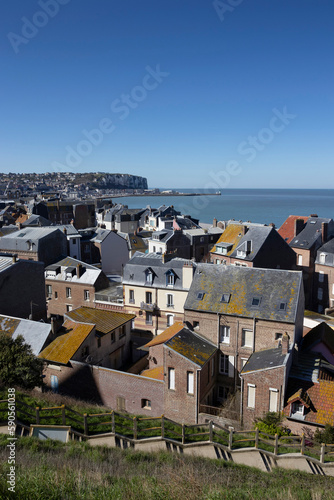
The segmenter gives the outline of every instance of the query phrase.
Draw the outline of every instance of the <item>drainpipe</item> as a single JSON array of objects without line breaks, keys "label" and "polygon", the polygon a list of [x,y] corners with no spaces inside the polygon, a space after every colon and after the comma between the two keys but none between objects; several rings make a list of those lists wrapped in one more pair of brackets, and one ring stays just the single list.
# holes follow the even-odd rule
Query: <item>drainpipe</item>
[{"label": "drainpipe", "polygon": [[236,344],[235,359],[234,380],[235,384],[234,385],[234,390],[236,393],[237,383],[237,377],[238,359],[238,346],[239,328],[239,320],[237,320],[237,325]]},{"label": "drainpipe", "polygon": [[[156,287],[155,292],[155,303],[157,306],[158,308],[158,290]],[[158,327],[158,315],[156,310],[156,324],[155,335],[157,335]]]},{"label": "drainpipe", "polygon": [[240,424],[242,424],[243,420],[243,400],[244,384],[244,380],[241,376],[241,391],[240,408]]},{"label": "drainpipe", "polygon": [[217,336],[217,345],[219,348],[220,338],[220,320],[221,314],[219,313],[217,313],[218,321]]},{"label": "drainpipe", "polygon": [[198,420],[199,406],[199,375],[200,371],[198,369],[197,371],[197,379],[196,396],[196,424],[198,424]]},{"label": "drainpipe", "polygon": [[257,318],[253,317],[253,354],[255,351],[255,345],[256,329],[256,319]]}]

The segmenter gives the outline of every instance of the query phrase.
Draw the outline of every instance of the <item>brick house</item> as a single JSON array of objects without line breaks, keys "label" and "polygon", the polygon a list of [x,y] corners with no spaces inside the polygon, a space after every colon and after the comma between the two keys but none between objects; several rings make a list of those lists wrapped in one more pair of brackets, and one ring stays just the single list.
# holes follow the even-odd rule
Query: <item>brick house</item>
[{"label": "brick house", "polygon": [[271,226],[253,225],[249,227],[243,224],[229,224],[210,253],[211,262],[218,264],[277,269],[284,269],[291,270],[296,268],[295,259],[295,253],[278,233],[275,228]]},{"label": "brick house", "polygon": [[190,261],[181,258],[167,259],[163,255],[150,253],[142,254],[138,252],[124,267],[123,281],[124,307],[125,311],[136,315],[135,328],[149,331],[156,335],[170,326],[176,321],[183,321],[184,305],[193,276],[195,265]]},{"label": "brick house", "polygon": [[108,368],[114,368],[118,369],[125,363],[129,361],[130,355],[130,338],[131,322],[133,319],[133,315],[117,312],[106,311],[94,309],[87,307],[80,307],[65,315],[63,327],[59,335],[41,352],[39,357],[46,360],[49,364],[64,365],[70,366],[72,361],[84,362]]},{"label": "brick house", "polygon": [[95,307],[95,293],[109,286],[109,281],[105,274],[100,269],[70,257],[66,257],[60,261],[45,268],[45,277],[46,295],[48,303],[48,316],[53,316],[57,315],[64,316],[66,312],[81,306]]},{"label": "brick house", "polygon": [[321,313],[325,311],[328,307],[332,313],[334,310],[334,237],[319,248],[316,255],[315,265],[314,288],[313,295],[317,298],[318,308],[318,312]]},{"label": "brick house", "polygon": [[251,355],[257,351],[277,348],[286,331],[290,340],[290,348],[302,338],[304,301],[301,272],[294,271],[276,270],[206,264],[198,264],[185,305],[185,323],[193,326],[194,330],[217,346],[220,352],[219,361],[219,373],[216,387],[207,404],[214,406],[225,399],[229,393],[234,393],[240,385],[239,374]]}]

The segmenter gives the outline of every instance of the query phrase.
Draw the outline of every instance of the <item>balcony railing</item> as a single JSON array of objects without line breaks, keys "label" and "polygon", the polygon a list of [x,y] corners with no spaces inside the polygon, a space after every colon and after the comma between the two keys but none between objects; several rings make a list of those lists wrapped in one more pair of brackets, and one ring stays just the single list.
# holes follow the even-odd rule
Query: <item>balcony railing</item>
[{"label": "balcony railing", "polygon": [[140,308],[145,311],[152,312],[157,311],[159,309],[156,303],[147,303],[142,301],[140,304]]}]

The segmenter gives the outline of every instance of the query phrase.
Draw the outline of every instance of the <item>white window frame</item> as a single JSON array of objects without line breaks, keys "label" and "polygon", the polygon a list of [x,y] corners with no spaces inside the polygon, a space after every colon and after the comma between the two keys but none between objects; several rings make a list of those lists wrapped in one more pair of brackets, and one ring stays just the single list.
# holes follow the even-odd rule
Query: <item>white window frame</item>
[{"label": "white window frame", "polygon": [[168,314],[166,315],[166,319],[167,327],[168,327],[172,326],[174,323],[174,315],[172,314]]},{"label": "white window frame", "polygon": [[224,325],[220,325],[220,343],[229,344],[230,344],[230,326]]},{"label": "white window frame", "polygon": [[187,394],[194,394],[194,372],[188,371],[187,374]]},{"label": "white window frame", "polygon": [[52,298],[52,285],[47,284],[46,286],[47,298]]},{"label": "white window frame", "polygon": [[129,303],[135,303],[134,292],[133,288],[132,290],[131,288],[129,291]]},{"label": "white window frame", "polygon": [[228,375],[229,373],[229,356],[222,353],[220,353],[219,366],[219,372],[224,375]]},{"label": "white window frame", "polygon": [[171,390],[175,390],[175,369],[171,367],[169,367],[168,370],[168,389]]},{"label": "white window frame", "polygon": [[256,388],[255,384],[247,384],[247,407],[250,408],[255,408]]},{"label": "white window frame", "polygon": [[[251,348],[253,348],[254,342],[254,335],[253,330],[251,330],[247,328],[242,328],[242,338],[241,336],[242,343],[242,347]],[[252,340],[250,344],[247,344],[246,341],[247,341],[246,336],[246,332],[250,333],[252,336]]]},{"label": "white window frame", "polygon": [[[272,412],[277,412],[278,410],[278,389],[274,388],[269,388],[269,411]],[[273,398],[275,394],[275,400],[272,400],[272,396]]]},{"label": "white window frame", "polygon": [[88,290],[84,290],[84,299],[85,301],[89,301],[90,299],[90,291]]},{"label": "white window frame", "polygon": [[71,292],[71,288],[70,287],[66,287],[66,298],[72,298]]},{"label": "white window frame", "polygon": [[303,258],[302,254],[297,254],[297,265],[302,266]]},{"label": "white window frame", "polygon": [[326,262],[326,255],[325,253],[321,253],[319,257],[319,263],[321,264],[325,264]]},{"label": "white window frame", "polygon": [[167,294],[166,295],[166,303],[167,307],[172,308],[174,307],[174,295],[169,293]]}]

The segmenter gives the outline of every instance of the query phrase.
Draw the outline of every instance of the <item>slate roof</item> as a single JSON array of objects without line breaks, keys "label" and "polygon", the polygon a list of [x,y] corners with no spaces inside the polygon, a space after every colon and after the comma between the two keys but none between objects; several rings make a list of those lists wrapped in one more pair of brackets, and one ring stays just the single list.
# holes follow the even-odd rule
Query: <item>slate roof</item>
[{"label": "slate roof", "polygon": [[304,224],[308,220],[309,216],[300,216],[290,215],[278,230],[278,232],[283,239],[289,244],[294,237],[295,225],[295,221],[298,219],[303,220]]},{"label": "slate roof", "polygon": [[232,251],[229,257],[236,258],[241,258],[237,255],[238,250],[243,250],[246,243],[249,241],[251,242],[251,249],[249,253],[242,259],[248,261],[253,261],[264,244],[266,240],[277,231],[272,227],[264,226],[253,226],[248,229],[245,235],[241,238],[238,243]]},{"label": "slate roof", "polygon": [[103,310],[95,309],[83,306],[66,313],[65,318],[75,322],[90,324],[96,325],[96,330],[104,334],[114,330],[119,327],[125,324],[129,321],[135,318],[135,314],[130,314],[118,312]]},{"label": "slate roof", "polygon": [[200,367],[203,367],[217,350],[217,348],[210,342],[187,328],[184,327],[180,332],[175,334],[171,339],[165,342],[165,346],[186,358]]},{"label": "slate roof", "polygon": [[[332,238],[332,239],[328,241],[318,249],[315,263],[327,266],[334,267],[334,238]],[[322,253],[326,254],[325,257],[325,263],[321,263],[320,260],[320,254],[324,254]]]},{"label": "slate roof", "polygon": [[75,236],[80,238],[81,236],[76,228],[71,224],[57,224],[51,226],[55,228],[56,228],[63,232],[64,232],[64,229],[66,229],[66,235],[69,236]]},{"label": "slate roof", "polygon": [[[291,271],[217,265],[199,263],[197,267],[184,307],[185,310],[194,310],[200,312],[210,312],[236,316],[256,318],[291,323],[295,322],[300,295],[302,291],[302,273],[298,271]],[[223,293],[228,296],[228,302],[222,302]],[[254,299],[259,299],[258,305],[253,304]],[[200,293],[204,294],[201,299]],[[284,305],[282,309],[280,304]]]},{"label": "slate roof", "polygon": [[312,329],[304,336],[302,344],[302,348],[303,350],[315,348],[316,344],[324,343],[328,347],[330,351],[334,354],[334,332],[332,328],[324,322],[322,322]]},{"label": "slate roof", "polygon": [[13,265],[14,265],[12,257],[4,256],[0,256],[0,273],[6,270]]},{"label": "slate roof", "polygon": [[32,214],[28,219],[21,223],[23,227],[34,226],[38,226],[40,227],[45,226],[51,226],[51,221],[47,219],[40,215],[38,215]]},{"label": "slate roof", "polygon": [[152,234],[151,241],[156,242],[166,242],[173,236],[174,232],[173,230],[163,229],[165,230],[157,231],[156,231]]},{"label": "slate roof", "polygon": [[[103,272],[94,266],[83,262],[78,260],[71,257],[66,257],[56,263],[46,267],[46,280],[63,281],[70,283],[77,283],[93,285],[101,274]],[[75,271],[70,279],[66,275],[66,270],[71,267]],[[82,269],[80,277],[77,276],[76,271],[76,267],[79,263],[82,267]],[[61,271],[55,275],[57,276],[48,276],[48,271],[60,270]]]},{"label": "slate roof", "polygon": [[[145,271],[148,269],[152,270],[153,274],[153,282],[149,287],[158,288],[165,288],[177,290],[183,290],[182,279],[182,269],[185,264],[196,265],[190,260],[179,258],[174,258],[164,263],[163,263],[161,254],[153,253],[144,254],[137,251],[132,258],[127,263],[124,268],[123,279],[123,284],[144,286],[146,281]],[[173,287],[167,287],[166,282],[166,273],[170,270],[174,271],[175,283]]]},{"label": "slate roof", "polygon": [[319,243],[321,244],[322,232],[322,223],[328,223],[328,236],[333,232],[334,228],[334,223],[332,219],[315,217],[309,217],[303,230],[295,237],[290,241],[290,246],[294,248],[299,248],[310,249],[314,244]]},{"label": "slate roof", "polygon": [[68,331],[64,334],[59,336],[39,354],[40,358],[59,363],[66,364],[71,359],[94,328],[94,325],[88,324],[80,324],[68,320],[64,322],[63,327]]},{"label": "slate roof", "polygon": [[8,334],[15,340],[20,334],[24,338],[24,342],[31,346],[33,354],[37,356],[43,348],[51,332],[51,325],[46,323],[2,315],[0,315],[0,331]]},{"label": "slate roof", "polygon": [[275,348],[261,351],[254,352],[250,357],[239,375],[244,375],[251,372],[260,371],[276,368],[285,365],[290,354],[282,354],[282,347]]},{"label": "slate roof", "polygon": [[2,237],[0,245],[2,249],[10,250],[15,251],[27,251],[27,242],[30,241],[34,246],[34,251],[38,251],[40,241],[47,238],[54,233],[58,231],[61,232],[55,227],[35,227],[31,228],[25,228],[6,235]]}]

